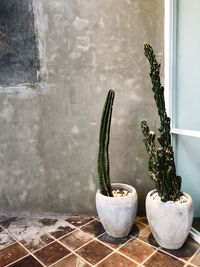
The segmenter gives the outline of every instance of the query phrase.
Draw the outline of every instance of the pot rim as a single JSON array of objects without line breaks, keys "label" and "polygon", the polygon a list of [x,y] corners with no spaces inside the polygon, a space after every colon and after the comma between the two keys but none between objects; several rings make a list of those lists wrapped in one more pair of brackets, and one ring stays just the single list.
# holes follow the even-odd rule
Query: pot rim
[{"label": "pot rim", "polygon": [[99,187],[96,193],[97,194],[101,195],[103,197],[113,199],[124,199],[129,198],[136,194],[136,190],[135,187],[132,186],[128,184],[122,183],[111,183],[112,190],[113,189],[124,189],[128,191],[129,191],[130,194],[126,196],[120,197],[112,197],[104,195],[101,193]]},{"label": "pot rim", "polygon": [[[164,205],[165,204],[169,204],[167,205],[172,204],[170,205],[175,204],[180,204],[182,205],[189,202],[192,202],[192,197],[187,193],[183,191],[181,191],[182,195],[186,197],[187,201],[186,202],[174,201],[171,200],[166,202],[161,201],[160,196],[159,199],[155,199],[153,200],[161,203]],[[152,195],[157,192],[157,189],[152,189],[154,190],[149,191],[146,197],[147,198],[148,198],[152,199]]]}]

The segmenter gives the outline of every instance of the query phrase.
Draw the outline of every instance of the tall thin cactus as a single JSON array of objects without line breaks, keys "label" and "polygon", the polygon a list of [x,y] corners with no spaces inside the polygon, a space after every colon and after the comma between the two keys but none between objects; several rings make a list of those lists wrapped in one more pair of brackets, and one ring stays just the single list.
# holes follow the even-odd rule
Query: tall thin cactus
[{"label": "tall thin cactus", "polygon": [[109,196],[113,196],[112,191],[110,180],[110,176],[109,155],[109,148],[110,130],[112,115],[112,109],[115,93],[113,90],[109,90],[104,106],[102,114],[100,129],[99,138],[99,142],[98,163],[98,171],[100,190],[102,194]]},{"label": "tall thin cactus", "polygon": [[167,115],[165,106],[164,93],[164,88],[161,84],[160,79],[160,63],[156,59],[154,52],[152,48],[149,44],[145,43],[144,46],[144,53],[148,60],[150,65],[150,76],[152,84],[152,89],[160,120],[160,129],[159,127],[160,136],[157,138],[160,145],[160,147],[156,149],[155,140],[156,134],[150,130],[146,120],[141,121],[141,126],[144,137],[144,141],[149,157],[148,167],[149,171],[149,176],[155,183],[157,191],[162,201],[165,202],[170,200],[175,201],[180,198],[181,192],[181,177],[176,175],[176,171],[174,157],[173,148],[171,143],[170,126],[170,119]]}]

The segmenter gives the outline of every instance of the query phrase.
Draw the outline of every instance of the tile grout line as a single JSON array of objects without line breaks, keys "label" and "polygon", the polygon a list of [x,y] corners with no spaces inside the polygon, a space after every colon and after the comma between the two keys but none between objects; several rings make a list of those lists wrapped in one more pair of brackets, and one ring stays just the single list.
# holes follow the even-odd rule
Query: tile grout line
[{"label": "tile grout line", "polygon": [[[99,241],[97,242],[101,243],[107,247],[112,250],[112,252],[101,260],[96,264],[93,266],[96,266],[110,256],[114,253],[116,252],[125,257],[134,263],[142,265],[141,264],[143,263],[139,263],[126,255],[119,251],[121,247],[122,247],[126,244],[130,242],[131,240],[136,239],[149,246],[154,248],[155,250],[149,257],[155,253],[158,249],[157,247],[153,246],[152,245],[145,242],[146,241],[141,240],[135,236],[131,235],[131,238],[127,240],[127,241],[117,248],[114,248],[112,247],[100,240],[98,238],[105,234],[107,232],[103,232],[103,233],[99,235],[96,237],[91,234],[92,233],[88,233],[92,238],[93,239],[89,241],[81,246],[75,250],[74,251],[75,255],[77,255],[81,258],[88,262],[88,261],[83,258],[78,254],[76,252],[80,249],[88,244],[93,241]],[[68,248],[67,246],[64,247]],[[61,243],[62,245],[64,244],[62,243]],[[84,232],[83,229],[82,231]],[[87,233],[86,231],[85,233]]]},{"label": "tile grout line", "polygon": [[[187,260],[185,260],[174,255],[169,252],[168,252],[164,250],[163,249],[160,245],[158,248],[157,246],[157,251],[159,251],[168,255],[183,262],[184,263],[186,264],[183,266],[187,266],[185,265],[190,264],[191,264],[190,260],[191,262],[191,259],[193,259],[200,249],[199,247],[196,252]],[[137,222],[147,227],[148,226],[150,225],[143,223],[145,222],[139,221],[136,220],[135,222],[137,225]],[[156,248],[156,247],[144,241],[138,237],[136,238],[143,242]],[[194,267],[199,267],[193,264],[191,265],[194,265]]]},{"label": "tile grout line", "polygon": [[[75,226],[71,224],[70,225],[72,226],[73,230],[70,232],[58,238],[54,237],[51,233],[47,232],[43,232],[44,235],[46,235],[52,239],[54,240],[50,242],[42,247],[37,249],[32,252],[27,248],[26,249],[32,253],[34,253],[41,249],[42,249],[51,244],[59,239],[60,239],[69,235],[74,232],[78,230],[80,230],[80,228]],[[14,238],[15,243],[14,241],[14,243],[7,246],[4,248],[7,248],[17,242],[18,243],[19,243],[23,245],[24,247],[23,243],[21,243],[21,241],[14,237],[12,233],[10,232],[5,228],[2,227],[4,226],[1,226],[6,233],[13,238]],[[85,224],[80,227],[84,226],[89,223],[89,222]]]},{"label": "tile grout line", "polygon": [[[21,243],[21,241],[17,240],[18,239],[13,236],[14,235],[1,225],[0,227],[12,238],[13,238],[14,243],[7,246],[4,248],[7,248],[12,245],[17,243],[23,247],[28,253],[28,254],[6,265],[8,267],[17,262],[29,256],[30,254],[34,258],[45,267],[47,267],[32,253],[36,253],[38,251],[55,242],[57,242],[64,247],[68,249],[70,253],[57,261],[53,263],[48,267],[50,267],[66,258],[71,255],[75,255],[79,258],[86,262],[91,266],[96,266],[113,254],[116,252],[125,257],[131,261],[141,266],[147,261],[158,251],[168,255],[185,263],[184,266],[188,266],[190,264],[195,267],[199,267],[191,262],[196,255],[197,255],[200,250],[200,248],[198,248],[196,252],[186,261],[185,260],[178,257],[163,250],[162,247],[156,247],[142,240],[137,236],[131,235],[131,238],[127,240],[127,241],[116,248],[114,248],[100,240],[98,238],[105,234],[107,232],[103,232],[101,235],[95,236],[90,233],[83,231],[82,228],[87,225],[93,222],[93,221],[97,221],[101,222],[97,218],[93,217],[94,218],[90,221],[80,226],[76,226],[67,221],[65,222],[69,223],[69,227],[71,225],[73,229],[72,231],[58,238],[57,238],[53,236],[49,233],[48,232],[44,232],[47,236],[52,238],[54,240],[53,241],[42,247],[32,252]],[[85,259],[78,254],[77,255],[77,251],[88,244],[93,241],[98,241],[113,251],[97,263],[93,265]],[[139,263],[119,251],[122,247],[134,239],[136,239],[145,244],[155,249],[155,251],[150,255],[141,263]],[[90,240],[81,246],[74,250],[71,249],[64,244],[60,241],[63,238],[73,233],[78,230],[79,230],[88,235],[91,236],[91,240]],[[144,225],[145,226],[149,226],[139,221],[138,222],[140,223]]]},{"label": "tile grout line", "polygon": [[160,247],[160,246],[157,247],[150,244],[142,240],[137,237],[137,241],[138,240],[147,245],[153,248],[154,249],[155,249],[149,256],[140,263],[142,265],[147,261],[155,254],[159,251]]},{"label": "tile grout line", "polygon": [[183,267],[191,266],[194,267],[199,267],[199,266],[189,262],[186,262],[184,266]]},{"label": "tile grout line", "polygon": [[6,247],[1,248],[0,251],[6,249],[10,246],[16,243],[15,239],[14,241],[13,239],[13,243],[10,244],[5,246]]},{"label": "tile grout line", "polygon": [[135,239],[134,238],[133,236],[123,244],[121,244],[121,246],[117,248],[114,248],[110,246],[102,241],[98,239],[100,237],[106,233],[107,235],[106,230],[105,232],[96,237],[94,237],[94,241],[95,240],[101,243],[107,247],[113,250],[112,251],[112,252],[105,257],[93,266],[96,266],[106,259],[110,256],[115,253],[118,253],[118,249],[120,248],[131,240]]},{"label": "tile grout line", "polygon": [[[35,251],[34,252],[34,253],[41,249],[42,249],[47,246],[53,243],[53,242],[57,242],[61,245],[69,250],[70,252],[69,254],[63,257],[57,261],[53,263],[48,267],[50,267],[57,263],[58,263],[64,259],[71,255],[75,255],[82,259],[86,262],[91,266],[94,266],[92,265],[86,260],[79,255],[75,253],[75,251],[87,244],[91,242],[93,240],[90,240],[86,243],[80,247],[75,250],[73,250],[60,241],[63,238],[73,233],[78,230],[79,230],[86,225],[96,220],[96,218],[92,217],[94,218],[90,221],[81,226],[79,226],[79,227],[72,224],[71,224],[74,228],[74,230],[58,238],[55,237],[49,233],[50,237],[52,237],[54,240],[50,243],[39,249]],[[82,230],[80,230],[84,233],[86,233]]]},{"label": "tile grout line", "polygon": [[[55,242],[57,242],[61,245],[69,250],[70,252],[69,254],[63,257],[57,261],[53,263],[48,267],[50,267],[66,258],[71,255],[75,255],[82,259],[90,265],[92,266],[94,265],[92,265],[87,261],[79,255],[74,253],[76,252],[75,251],[87,244],[91,242],[93,240],[90,240],[86,243],[80,247],[75,250],[73,250],[60,241],[60,239],[61,239],[73,233],[78,230],[79,230],[86,225],[96,220],[96,218],[93,218],[92,220],[79,227],[72,224],[67,221],[72,227],[73,225],[74,230],[58,238],[55,237],[49,233],[48,233],[50,237],[52,237],[54,240],[48,244],[41,248],[35,251],[34,252],[34,253],[41,249],[42,249],[47,246]],[[82,230],[80,230],[84,233],[86,233]]]},{"label": "tile grout line", "polygon": [[115,253],[114,249],[112,252],[105,257],[95,264],[93,266],[95,267],[99,265],[97,264],[99,264],[105,260],[110,256]]},{"label": "tile grout line", "polygon": [[141,265],[143,263],[140,263],[135,260],[134,260],[125,254],[119,251],[116,252],[128,259],[134,263]]},{"label": "tile grout line", "polygon": [[[71,253],[78,255],[79,255],[79,258],[80,256],[83,260],[84,259],[84,261],[88,261],[86,260],[83,258],[78,254],[75,252],[80,249],[86,245],[93,241],[93,239],[90,240],[78,248],[74,250],[73,250],[63,243],[58,239],[56,241],[60,244],[66,248],[71,251]],[[63,259],[64,258],[60,259],[59,261]],[[54,265],[56,263],[55,261]],[[68,256],[67,254],[66,257]]]},{"label": "tile grout line", "polygon": [[[14,261],[4,266],[4,267],[8,267],[12,265],[13,264],[17,263],[18,261],[22,260],[27,257],[31,255],[28,255],[30,254],[26,255],[22,257],[21,258]],[[46,266],[45,265],[45,267],[46,267]]]},{"label": "tile grout line", "polygon": [[157,246],[152,245],[149,243],[145,241],[140,239],[141,238],[136,237],[137,240],[140,241],[145,244],[157,250],[161,247],[160,246],[156,247]]},{"label": "tile grout line", "polygon": [[[118,249],[127,243],[131,240],[135,238],[134,236],[128,240],[118,248],[116,249],[106,244],[102,241],[98,239],[101,236],[107,232],[104,232],[96,237],[94,236],[90,233],[85,232],[82,230],[81,229],[84,225],[79,228],[77,229],[79,229],[84,233],[88,234],[92,239],[87,242],[81,246],[76,249],[72,251],[68,246],[62,243],[59,239],[63,238],[61,237],[58,239],[57,240],[59,243],[68,249],[74,254],[85,261],[86,262],[92,266],[95,266],[107,258],[112,254],[116,252],[117,252]],[[78,250],[92,242],[92,241],[96,241],[100,243],[101,243],[113,251],[97,263],[94,265],[93,265],[85,259],[78,254],[77,252]],[[135,263],[137,263],[136,262],[129,258],[129,259]],[[63,258],[59,260],[60,262]],[[68,256],[67,254],[66,258]],[[56,263],[55,261],[54,265]],[[120,254],[122,255],[121,252]],[[89,224],[88,222],[87,224]]]},{"label": "tile grout line", "polygon": [[56,264],[69,257],[73,255],[76,256],[82,260],[85,260],[83,261],[93,267],[93,265],[86,260],[81,257],[81,256],[77,254],[73,251],[72,253],[71,251],[71,253],[67,255],[55,262],[48,266],[48,267],[52,267]]},{"label": "tile grout line", "polygon": [[[29,256],[30,255],[36,259],[42,266],[46,267],[46,265],[39,260],[33,253],[35,253],[41,249],[42,249],[47,246],[50,245],[56,241],[58,241],[58,239],[57,239],[49,233],[44,232],[44,234],[47,234],[48,236],[53,238],[53,241],[49,243],[43,247],[38,249],[33,252],[32,252],[25,247],[18,239],[14,237],[12,233],[10,232],[5,228],[1,225],[0,226],[8,235],[12,237],[15,241],[13,244],[17,243],[23,247],[28,253],[28,254],[10,263],[5,266],[7,266],[9,267],[10,265],[15,263]],[[74,230],[65,235],[61,237],[60,238],[64,237],[80,228],[81,227],[77,227],[69,223],[70,222],[66,221],[68,223],[72,226],[73,226]],[[81,226],[82,227],[91,222],[95,220],[95,217],[94,219],[87,223]],[[63,245],[62,243],[58,242],[59,243]],[[10,247],[12,245],[11,243]],[[65,248],[67,248],[69,250],[66,246]],[[71,252],[70,255],[72,252],[70,249]]]},{"label": "tile grout line", "polygon": [[103,242],[104,241],[97,239],[100,237],[104,234],[106,233],[107,232],[103,233],[102,235],[98,235],[100,236],[94,238],[95,240],[101,243],[109,248],[113,249],[111,250],[116,250],[117,251],[123,246],[128,243],[132,240],[136,238],[134,237],[133,236],[124,243],[119,246],[120,247],[114,248],[110,245],[107,245],[110,243],[107,244]]},{"label": "tile grout line", "polygon": [[40,260],[36,258],[34,254],[31,252],[22,244],[10,233],[9,232],[8,230],[3,227],[3,228],[7,233],[13,237],[16,242],[17,243],[23,247],[28,253],[29,254],[25,256],[20,258],[21,259],[19,259],[15,261],[14,261],[8,265],[6,266],[8,266],[15,263],[19,261],[23,258],[25,258],[25,257],[30,255],[36,259],[42,266],[46,267],[47,266],[43,264]]},{"label": "tile grout line", "polygon": [[192,263],[191,262],[200,251],[200,246],[195,253],[191,256],[187,262],[189,264],[193,264],[195,267],[196,265]]},{"label": "tile grout line", "polygon": [[[185,260],[174,255],[169,252],[168,252],[164,250],[163,249],[161,246],[156,247],[142,240],[137,237],[137,239],[138,239],[144,243],[153,247],[158,251],[168,255],[183,262],[183,263],[187,263],[192,257],[193,259],[193,257],[196,253],[195,251],[194,255],[188,260]],[[198,249],[199,251],[200,249],[200,248]]]},{"label": "tile grout line", "polygon": [[73,254],[88,264],[93,267],[95,265],[92,264],[88,261],[82,257],[74,251],[74,253]]},{"label": "tile grout line", "polygon": [[191,263],[186,262],[184,266],[183,267],[191,266],[194,267],[200,267]]},{"label": "tile grout line", "polygon": [[159,252],[161,252],[170,256],[176,259],[179,259],[177,260],[184,262],[182,263],[187,263],[188,260],[185,260],[174,255],[167,251],[163,250],[163,248],[161,247],[159,247]]},{"label": "tile grout line", "polygon": [[111,254],[116,253],[117,253],[125,257],[131,261],[137,264],[141,264],[137,262],[131,258],[119,251],[121,247],[122,247],[131,241],[132,240],[137,238],[134,236],[133,236],[124,243],[119,246],[118,248],[114,248],[106,244],[102,241],[97,238],[99,237],[106,233],[105,231],[104,233],[103,233],[97,237],[94,238],[94,240],[98,241],[109,248],[113,250],[113,251],[99,262],[95,265],[95,266],[100,263],[111,255]]},{"label": "tile grout line", "polygon": [[[145,262],[159,250],[160,246],[158,247],[152,245],[142,240],[137,237],[135,239],[139,241],[140,241],[146,245],[147,245],[155,250],[144,260],[140,263],[138,264],[143,265],[144,261]],[[128,255],[127,257],[129,258]]]},{"label": "tile grout line", "polygon": [[139,264],[144,265],[144,263],[148,261],[153,255],[157,253],[158,249],[157,249],[153,252],[151,253],[153,254],[151,254]]},{"label": "tile grout line", "polygon": [[79,229],[91,223],[96,220],[100,221],[96,218],[94,216],[93,219],[90,221],[76,228],[78,228]]},{"label": "tile grout line", "polygon": [[[67,255],[55,262],[51,265],[48,267],[52,266],[57,263],[71,255],[72,255],[72,254],[77,256],[82,259],[86,262],[91,266],[93,266],[93,265],[83,258],[78,254],[77,255],[76,251],[88,244],[94,240],[94,238],[91,233],[84,232],[81,228],[94,221],[98,219],[94,218],[94,219],[81,226],[78,227],[74,226],[77,228],[67,234],[56,239],[53,235],[54,240],[53,242],[57,241],[58,243],[68,249],[71,253],[68,255]],[[76,231],[78,230],[80,230],[84,233],[89,235],[92,239],[87,242],[81,246],[74,250],[73,250],[66,245],[60,241],[63,238],[71,234]]]},{"label": "tile grout line", "polygon": [[149,225],[143,222],[135,220],[134,223],[136,224],[138,223],[143,224],[141,225],[148,227],[146,226],[150,226]]}]

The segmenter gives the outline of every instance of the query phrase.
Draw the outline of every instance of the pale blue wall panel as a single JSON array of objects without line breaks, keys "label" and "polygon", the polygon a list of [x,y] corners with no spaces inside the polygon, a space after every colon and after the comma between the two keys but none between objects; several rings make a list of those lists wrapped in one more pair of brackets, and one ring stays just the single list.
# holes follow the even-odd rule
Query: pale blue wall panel
[{"label": "pale blue wall panel", "polygon": [[195,212],[195,216],[196,216],[200,217],[200,138],[191,137],[183,136],[177,136],[176,146],[177,150],[177,158],[176,163],[177,171],[177,175],[180,175],[182,178],[182,190],[188,193],[192,196],[194,202]]},{"label": "pale blue wall panel", "polygon": [[175,102],[175,113],[176,117],[175,122],[175,127],[180,128],[200,131],[200,0],[194,0],[190,1],[186,0],[179,0],[177,7],[177,32],[176,67],[177,65],[176,74],[176,83],[175,87],[176,91]]}]

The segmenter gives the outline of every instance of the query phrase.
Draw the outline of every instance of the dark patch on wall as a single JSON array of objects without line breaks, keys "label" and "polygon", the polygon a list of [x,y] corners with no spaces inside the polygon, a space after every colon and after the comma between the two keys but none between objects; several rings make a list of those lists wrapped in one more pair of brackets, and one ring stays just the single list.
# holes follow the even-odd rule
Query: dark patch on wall
[{"label": "dark patch on wall", "polygon": [[39,61],[38,58],[38,52],[37,45],[35,40],[34,23],[34,18],[32,4],[32,0],[0,0],[0,83],[3,84],[29,83],[33,83],[37,82],[37,70]]}]

